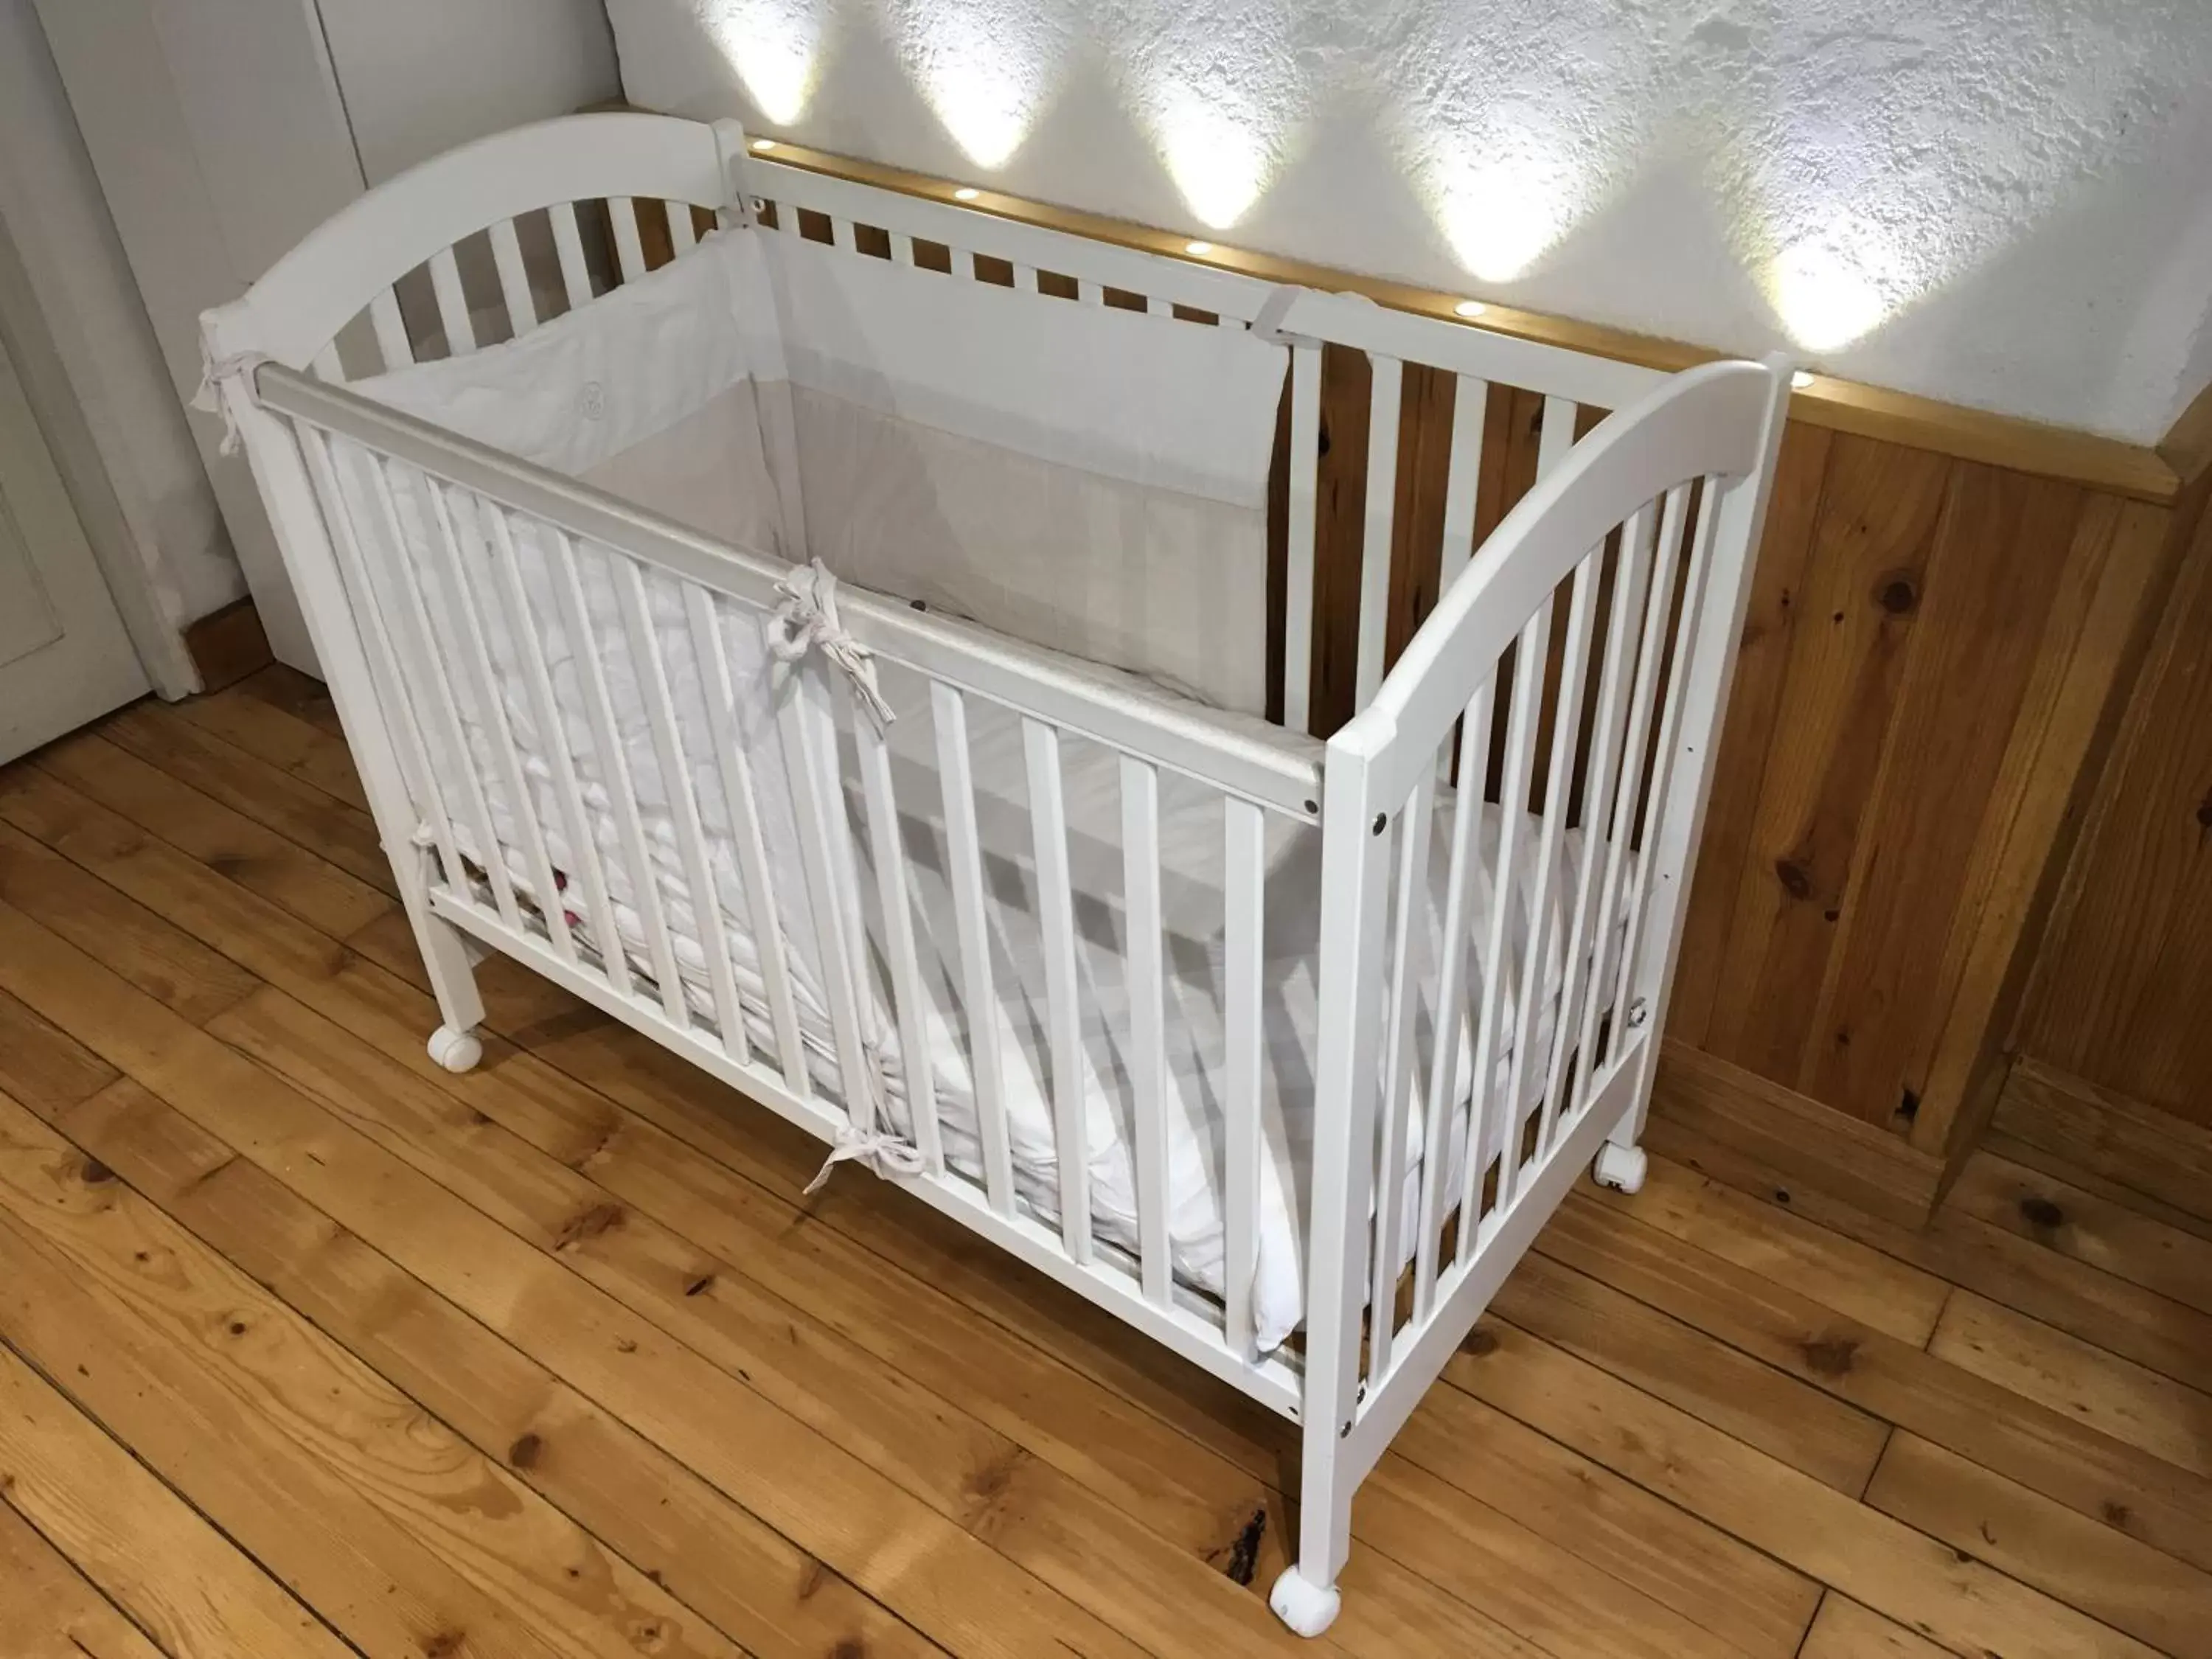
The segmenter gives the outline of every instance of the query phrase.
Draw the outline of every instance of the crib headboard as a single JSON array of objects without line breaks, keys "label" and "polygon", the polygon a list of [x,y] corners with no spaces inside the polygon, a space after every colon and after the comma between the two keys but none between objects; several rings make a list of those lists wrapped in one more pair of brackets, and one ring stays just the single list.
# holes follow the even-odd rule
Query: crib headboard
[{"label": "crib headboard", "polygon": [[[707,124],[646,113],[615,112],[553,119],[499,132],[428,161],[363,196],[318,228],[276,263],[238,302],[206,313],[203,337],[213,361],[252,352],[335,382],[415,362],[418,356],[474,350],[488,318],[496,338],[524,334],[541,319],[543,282],[532,283],[537,265],[556,267],[560,300],[573,307],[647,269],[634,203],[659,202],[678,247],[696,240],[695,207],[713,213],[730,201],[728,161],[744,138],[734,123]],[[365,313],[372,339],[364,361],[350,361],[338,344],[342,331]],[[428,315],[412,319],[402,310],[403,287],[411,277],[428,289]],[[616,271],[592,269],[606,237],[615,247]],[[525,245],[544,236],[546,260]],[[468,289],[496,289],[475,303]]]}]

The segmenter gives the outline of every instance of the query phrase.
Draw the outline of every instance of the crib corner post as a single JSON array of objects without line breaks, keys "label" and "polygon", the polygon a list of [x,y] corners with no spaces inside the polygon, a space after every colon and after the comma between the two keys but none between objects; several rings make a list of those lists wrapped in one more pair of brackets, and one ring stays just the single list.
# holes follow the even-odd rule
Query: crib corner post
[{"label": "crib corner post", "polygon": [[360,775],[380,844],[391,862],[402,903],[422,956],[442,1022],[428,1038],[428,1052],[435,1062],[453,1073],[469,1070],[482,1054],[476,1030],[485,1017],[469,938],[432,908],[428,861],[432,856],[414,837],[419,817],[384,708],[379,703],[356,616],[331,541],[332,532],[294,431],[252,395],[242,375],[226,378],[216,389],[236,428],[276,536],[307,629]]},{"label": "crib corner post", "polygon": [[1328,744],[1325,763],[1319,998],[1321,1006],[1307,1282],[1307,1325],[1298,1553],[1271,1592],[1271,1607],[1295,1632],[1311,1638],[1325,1630],[1338,1609],[1335,1581],[1349,1553],[1352,1500],[1364,1470],[1348,1443],[1358,1412],[1379,1057],[1389,823],[1375,799],[1373,753],[1383,723],[1366,718],[1342,729]]}]

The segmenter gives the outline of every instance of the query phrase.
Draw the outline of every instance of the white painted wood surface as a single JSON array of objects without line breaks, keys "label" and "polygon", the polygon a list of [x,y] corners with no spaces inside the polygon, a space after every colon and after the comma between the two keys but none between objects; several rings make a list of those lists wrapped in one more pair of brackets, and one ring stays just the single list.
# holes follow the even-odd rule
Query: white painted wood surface
[{"label": "white painted wood surface", "polygon": [[[1349,1548],[1353,1491],[1600,1141],[1626,1143],[1649,1092],[1650,1033],[1617,1018],[1594,1057],[1592,1018],[1629,998],[1662,994],[1787,375],[1772,366],[1716,365],[1670,379],[1316,295],[1269,312],[1290,349],[1285,707],[1291,725],[1310,717],[1322,342],[1375,359],[1361,588],[1359,708],[1324,750],[854,590],[840,595],[847,629],[887,665],[926,684],[965,1010],[980,1165],[946,1162],[933,1079],[908,1075],[912,1161],[876,1162],[879,1172],[1305,1427],[1298,1564],[1277,1606],[1302,1629],[1318,1629]],[[1138,294],[1167,326],[1177,306],[1238,324],[1273,291],[1231,272],[1153,257],[761,162],[738,133],[633,117],[614,146],[624,155],[580,161],[589,125],[555,124],[374,194],[343,226],[333,222],[210,333],[283,365],[227,379],[222,394],[244,422],[258,476],[282,505],[289,551],[348,665],[345,699],[388,750],[370,778],[381,823],[417,825],[439,854],[399,871],[444,1008],[465,1032],[471,1008],[444,931],[458,928],[525,962],[823,1138],[875,1158],[897,1149],[880,1109],[878,990],[860,924],[863,847],[885,921],[889,1021],[908,1055],[926,1051],[896,783],[885,744],[816,657],[781,669],[775,719],[795,811],[843,1099],[821,1097],[810,1073],[720,625],[759,628],[777,603],[775,562],[742,552],[293,372],[414,266],[537,206],[550,220],[572,303],[590,303],[574,216],[562,204],[604,199],[615,214],[616,264],[633,276],[631,199],[720,205],[730,177],[797,234],[800,206],[824,216],[838,249],[859,252],[863,225],[908,262],[918,239],[951,248],[955,275],[972,280],[978,253],[1008,262],[1010,303],[1031,304],[1038,271],[1067,272],[1079,303]],[[400,575],[396,611],[345,526],[319,523],[288,428],[306,431],[313,471],[325,431],[481,500],[486,537],[448,538],[449,556],[483,559],[491,579],[452,594],[535,636],[517,576],[511,519],[559,550],[554,585],[564,629],[598,647],[582,654],[593,744],[613,759],[620,867],[641,915],[646,970],[562,948],[492,873],[489,892],[457,878],[450,811],[489,847],[486,797],[473,769],[452,769],[455,690],[433,659],[420,598]],[[746,1042],[736,985],[708,975],[718,1036],[696,1021],[679,987],[598,653],[621,653],[643,677],[656,763],[690,780],[644,583],[673,581],[715,744],[715,783],[735,831],[775,1055]],[[1225,1055],[1221,1075],[1227,1293],[1198,1306],[1170,1264],[1162,792],[1169,771],[1220,804]],[[1267,858],[1271,817],[1321,824],[1322,889],[1314,1157],[1296,1199],[1310,1220],[1304,1367],[1255,1348],[1250,1273],[1261,1200]],[[1093,1245],[1084,1149],[1083,975],[1078,970],[1064,746],[1103,744],[1120,777],[1136,1269]],[[1060,1150],[1057,1221],[1032,1216],[1016,1188],[969,702],[984,698],[1019,719],[1046,973],[1043,1050]],[[1386,672],[1379,622],[1400,527],[1394,523],[1400,363],[1440,367],[1459,377],[1441,542],[1412,556],[1434,561],[1443,589],[1433,612]],[[1478,881],[1559,888],[1565,801],[1578,788],[1611,819],[1574,892],[1560,893],[1573,954],[1622,930],[1631,943],[1611,984],[1571,974],[1560,1037],[1534,1053],[1547,921],[1516,941],[1493,906],[1479,996],[1465,982]],[[1469,560],[1481,419],[1492,382],[1543,392],[1537,485]],[[1687,670],[1658,685],[1650,664],[1686,485],[1707,478],[1692,560],[1702,574],[1677,647]],[[1410,1201],[1402,1182],[1417,1090],[1436,1102],[1460,1066],[1459,1006],[1475,1013],[1472,1149],[1456,1182],[1447,1115],[1431,1113]],[[1449,833],[1443,962],[1433,969],[1443,1027],[1425,1076],[1415,1076],[1415,988],[1427,984],[1428,851],[1431,833]],[[1480,803],[1501,666],[1514,647],[1495,853],[1485,852]],[[1580,571],[1559,624],[1568,631],[1559,735],[1540,755],[1538,717],[1555,596]],[[575,580],[576,548],[612,548],[619,625],[594,629]],[[1626,860],[1626,803],[1638,793],[1609,756],[1661,755],[1639,861]],[[1597,572],[1612,535],[1629,524],[1601,670],[1593,668]],[[677,860],[692,892],[708,881],[690,782],[677,802]],[[587,844],[573,769],[552,768],[563,836]],[[550,694],[542,652],[526,647],[521,690],[535,720]],[[1571,711],[1595,671],[1596,739],[1580,757]],[[1545,1088],[1524,1104],[1487,1085],[1500,1059]],[[361,270],[340,264],[368,228],[397,237]],[[1581,404],[1632,406],[1575,442]],[[1388,1311],[1405,1256],[1415,1268],[1411,1316]],[[1495,1206],[1476,1224],[1486,1165],[1506,1154]],[[1559,1075],[1576,1073],[1579,1113],[1547,1098]],[[1540,1111],[1534,1155],[1517,1167],[1522,1114]],[[460,694],[481,706],[482,664],[470,649]],[[1664,501],[1652,570],[1642,560],[1654,501]],[[595,935],[612,939],[582,860]],[[857,790],[840,775],[841,746],[857,757]],[[1540,759],[1546,811],[1528,812]]]}]

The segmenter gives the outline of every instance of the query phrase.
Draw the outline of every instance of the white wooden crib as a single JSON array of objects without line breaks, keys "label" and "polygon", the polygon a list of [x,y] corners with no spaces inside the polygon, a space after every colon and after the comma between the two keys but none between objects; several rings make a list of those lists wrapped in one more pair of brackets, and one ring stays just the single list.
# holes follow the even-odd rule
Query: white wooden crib
[{"label": "white wooden crib", "polygon": [[[478,1058],[473,962],[488,948],[516,957],[1304,1426],[1299,1551],[1271,1600],[1294,1630],[1317,1635],[1334,1618],[1355,1490],[1582,1169],[1632,1191],[1714,750],[1788,390],[1784,367],[1721,362],[1673,376],[1057,232],[785,165],[732,126],[615,113],[555,121],[474,143],[381,186],[313,233],[237,302],[204,319],[211,386],[250,457],[439,1000],[433,1056],[458,1071]],[[812,240],[817,258],[887,260],[915,283],[967,283],[1035,326],[1112,300],[1168,343],[1233,329],[1287,358],[1280,727],[850,585],[822,618],[811,575],[350,391],[346,382],[580,316],[647,277],[635,206],[659,204],[680,265],[700,248],[692,208],[713,211],[722,237]],[[1323,343],[1366,356],[1372,382],[1353,718],[1322,743],[1309,738]],[[1455,410],[1434,609],[1385,672],[1403,364],[1455,376]],[[1496,383],[1544,395],[1537,483],[1478,550],[1471,545],[1486,393]],[[782,551],[808,553],[787,416],[761,386],[763,456],[783,489]],[[1318,890],[1288,966],[1269,929],[1299,895]],[[1027,1047],[994,1016],[1012,978],[1036,1016]],[[1300,1304],[1255,1289],[1289,1237]],[[550,237],[552,294],[517,227]],[[613,246],[595,272],[590,234],[603,202]],[[775,853],[787,808],[799,857],[787,870]],[[1196,927],[1201,967],[1178,969],[1178,939]],[[1176,1059],[1195,997],[1206,1035]],[[836,626],[776,658],[808,618]],[[877,673],[898,721],[868,715]],[[1576,442],[1583,408],[1615,411]]]}]

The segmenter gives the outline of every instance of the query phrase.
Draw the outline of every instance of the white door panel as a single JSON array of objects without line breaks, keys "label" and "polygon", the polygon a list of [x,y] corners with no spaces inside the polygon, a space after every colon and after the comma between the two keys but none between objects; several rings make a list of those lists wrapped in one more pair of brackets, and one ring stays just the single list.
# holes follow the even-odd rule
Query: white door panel
[{"label": "white door panel", "polygon": [[0,763],[15,757],[149,690],[149,684],[5,351],[0,345]]}]

